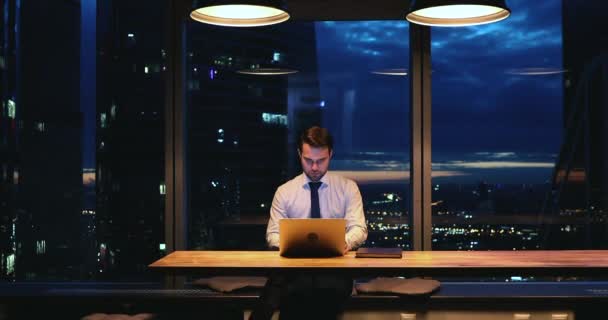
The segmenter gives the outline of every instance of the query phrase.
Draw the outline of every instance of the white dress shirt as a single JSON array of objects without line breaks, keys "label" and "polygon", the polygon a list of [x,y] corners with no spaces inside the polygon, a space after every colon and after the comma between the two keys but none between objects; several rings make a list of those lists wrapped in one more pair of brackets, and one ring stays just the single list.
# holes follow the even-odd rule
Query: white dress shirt
[{"label": "white dress shirt", "polygon": [[[349,250],[360,246],[366,239],[368,235],[364,214],[361,194],[355,182],[344,177],[327,172],[321,179],[322,183],[318,191],[321,218],[346,218],[346,231],[345,240]],[[267,228],[266,239],[269,246],[279,248],[279,220],[287,218],[310,218],[311,210],[310,179],[304,173],[280,186],[275,193],[270,212],[270,217]]]}]

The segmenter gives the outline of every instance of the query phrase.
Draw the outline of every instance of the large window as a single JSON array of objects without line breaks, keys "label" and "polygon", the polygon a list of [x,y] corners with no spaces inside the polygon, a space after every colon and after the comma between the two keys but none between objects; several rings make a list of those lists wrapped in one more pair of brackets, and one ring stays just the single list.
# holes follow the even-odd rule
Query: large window
[{"label": "large window", "polygon": [[[366,245],[410,247],[408,211],[409,130],[408,25],[405,21],[327,22],[290,22],[274,26],[248,29],[211,26],[188,20],[186,63],[187,76],[188,172],[190,195],[188,234],[190,249],[265,249],[265,229],[274,192],[278,186],[302,172],[295,148],[300,131],[314,125],[326,126],[335,137],[334,156],[329,169],[334,172],[355,180],[361,189],[370,232]],[[258,75],[263,68],[284,69],[298,72],[284,75]]]},{"label": "large window", "polygon": [[[0,280],[159,280],[160,274],[151,274],[146,266],[174,248],[198,249],[264,249],[270,202],[277,187],[302,172],[295,148],[300,131],[315,124],[326,127],[335,135],[335,154],[329,169],[359,183],[370,233],[366,245],[411,249],[410,188],[410,68],[409,23],[405,21],[290,21],[270,27],[234,28],[207,25],[169,14],[170,0],[54,1],[0,0],[0,253]],[[458,28],[431,27],[432,135],[432,148],[432,199],[415,208],[425,208],[432,201],[432,229],[422,225],[424,239],[432,238],[432,248],[452,250],[606,248],[608,193],[606,99],[605,19],[600,15],[604,2],[510,0],[511,17],[495,24]],[[287,74],[263,75],[265,69],[282,69]],[[181,218],[186,218],[187,228],[182,234]]]},{"label": "large window", "polygon": [[16,1],[2,1],[0,60],[1,80],[0,147],[0,278],[10,280],[134,280],[160,278],[147,273],[147,265],[163,253],[164,181],[164,64],[163,35],[164,1],[99,1]]},{"label": "large window", "polygon": [[[569,74],[581,70],[567,70],[563,62],[564,43],[568,41],[562,34],[562,4],[558,1],[509,1],[513,14],[509,19],[490,25],[462,28],[432,28],[433,128],[433,248],[442,250],[529,249],[569,249],[590,247],[590,239],[600,240],[601,236],[593,225],[600,222],[602,210],[598,197],[589,194],[589,184],[585,177],[584,151],[568,116],[582,110],[581,102],[570,108],[565,92],[574,90],[568,80]],[[586,195],[592,198],[591,203],[585,202]]]}]

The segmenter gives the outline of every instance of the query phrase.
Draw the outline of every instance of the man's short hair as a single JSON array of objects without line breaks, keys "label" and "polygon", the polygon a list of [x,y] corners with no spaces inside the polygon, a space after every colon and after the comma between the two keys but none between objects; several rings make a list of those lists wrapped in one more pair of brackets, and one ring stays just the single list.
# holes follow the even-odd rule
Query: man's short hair
[{"label": "man's short hair", "polygon": [[300,136],[298,147],[299,150],[302,151],[303,146],[304,142],[312,147],[319,148],[323,148],[327,147],[330,152],[333,150],[333,139],[331,135],[327,129],[316,126],[314,126],[304,131]]}]

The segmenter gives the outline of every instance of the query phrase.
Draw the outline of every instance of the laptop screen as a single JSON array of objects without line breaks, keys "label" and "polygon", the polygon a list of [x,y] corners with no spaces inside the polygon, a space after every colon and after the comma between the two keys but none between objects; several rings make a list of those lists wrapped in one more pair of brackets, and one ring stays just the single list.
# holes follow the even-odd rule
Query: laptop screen
[{"label": "laptop screen", "polygon": [[343,255],[345,244],[346,219],[281,219],[279,222],[280,246],[280,255],[287,257],[324,257],[339,256]]}]

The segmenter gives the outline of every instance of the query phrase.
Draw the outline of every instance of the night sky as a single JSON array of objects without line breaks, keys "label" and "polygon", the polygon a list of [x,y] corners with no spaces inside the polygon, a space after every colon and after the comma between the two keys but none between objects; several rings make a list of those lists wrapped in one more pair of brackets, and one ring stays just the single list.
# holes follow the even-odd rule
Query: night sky
[{"label": "night sky", "polygon": [[[561,142],[563,105],[563,73],[544,75],[520,75],[526,68],[541,68],[562,69],[561,1],[538,1],[512,0],[507,2],[513,14],[501,22],[481,26],[452,28],[432,27],[432,147],[434,182],[476,183],[482,180],[492,183],[544,183],[550,178]],[[331,168],[337,171],[347,171],[361,183],[402,182],[409,177],[409,76],[378,75],[372,72],[384,69],[409,69],[409,23],[404,19],[400,21],[376,21],[316,22],[317,62],[323,112],[323,125],[329,128],[336,138],[336,154]],[[94,146],[95,114],[84,109],[85,115],[84,168],[94,168],[95,150]],[[82,49],[83,56],[95,54],[88,39],[95,21],[90,14],[95,12],[94,5],[83,6],[84,23]],[[83,94],[84,106],[95,100],[94,94]],[[94,86],[94,77],[83,77],[83,86]],[[94,65],[86,65],[81,72],[91,75],[94,70]]]},{"label": "night sky", "polygon": [[[562,139],[563,89],[561,11],[561,1],[513,1],[507,1],[513,15],[501,22],[478,26],[454,28],[432,27],[432,133],[434,182],[474,183],[482,180],[491,183],[544,183],[550,178]],[[337,139],[333,170],[374,171],[365,174],[371,178],[365,182],[382,182],[387,180],[407,178],[409,140],[409,78],[402,76],[381,76],[370,73],[375,69],[409,68],[408,22],[404,21],[378,21],[374,22],[318,22],[316,26],[318,59],[322,96],[325,101],[324,124],[332,130]],[[345,111],[330,111],[343,108],[344,99],[337,87],[355,92],[352,128],[344,130]],[[549,68],[559,72],[545,75],[524,75],[531,68]]]},{"label": "night sky", "polygon": [[95,168],[95,164],[96,144],[95,140],[96,120],[95,108],[96,102],[96,84],[96,1],[81,1],[81,19],[82,23],[80,40],[81,46],[81,93],[80,97],[81,101],[81,110],[83,114],[83,168],[90,169]]}]

